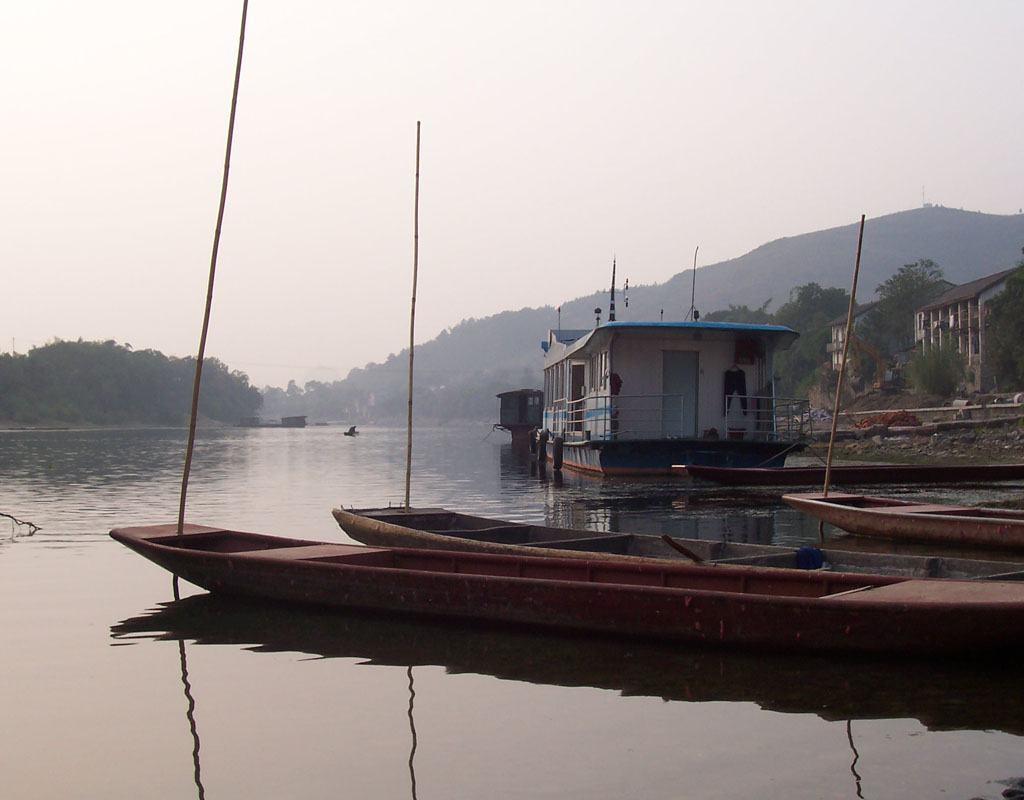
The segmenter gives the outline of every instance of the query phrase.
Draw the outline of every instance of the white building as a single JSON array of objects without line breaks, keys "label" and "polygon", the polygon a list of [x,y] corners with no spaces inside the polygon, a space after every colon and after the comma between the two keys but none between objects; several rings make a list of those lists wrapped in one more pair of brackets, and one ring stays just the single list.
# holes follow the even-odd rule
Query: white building
[{"label": "white building", "polygon": [[[834,373],[841,370],[847,322],[847,313],[830,321],[831,333],[831,340],[826,346],[826,351],[831,354],[831,366]],[[857,306],[854,310],[853,319],[853,326],[877,305],[878,300]]]},{"label": "white building", "polygon": [[915,311],[915,343],[923,347],[937,346],[950,343],[964,356],[968,372],[968,387],[976,391],[986,391],[993,387],[993,379],[986,359],[985,332],[989,301],[1005,288],[1006,279],[1014,270],[1008,269],[952,288],[926,306]]}]

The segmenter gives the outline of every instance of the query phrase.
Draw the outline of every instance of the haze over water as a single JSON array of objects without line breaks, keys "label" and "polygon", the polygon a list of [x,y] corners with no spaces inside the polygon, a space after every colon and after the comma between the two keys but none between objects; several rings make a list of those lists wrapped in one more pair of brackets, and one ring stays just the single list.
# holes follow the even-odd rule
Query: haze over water
[{"label": "haze over water", "polygon": [[[1024,721],[1017,665],[994,658],[964,664],[785,656],[690,649],[616,640],[565,637],[218,600],[184,583],[174,603],[170,575],[108,539],[114,526],[172,521],[176,515],[184,430],[16,432],[0,433],[0,510],[43,527],[35,536],[0,519],[0,634],[5,644],[0,784],[4,797],[87,798],[417,797],[422,798],[649,797],[996,798],[1023,769]],[[498,435],[482,425],[418,431],[414,441],[413,502],[520,520],[774,542],[797,542],[817,534],[769,497],[694,491],[668,480],[636,484],[536,474]],[[404,491],[404,430],[365,428],[359,437],[344,437],[340,427],[200,431],[189,496],[189,521],[312,539],[345,540],[330,515],[330,507],[400,504]],[[998,498],[1020,493],[1013,488],[992,490]]]}]

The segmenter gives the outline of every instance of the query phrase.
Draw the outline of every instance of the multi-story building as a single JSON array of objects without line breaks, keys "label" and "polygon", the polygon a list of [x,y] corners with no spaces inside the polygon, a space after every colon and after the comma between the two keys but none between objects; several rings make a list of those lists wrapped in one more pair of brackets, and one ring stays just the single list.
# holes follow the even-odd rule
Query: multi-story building
[{"label": "multi-story building", "polygon": [[989,301],[1004,289],[1007,277],[1015,270],[1008,269],[952,288],[915,313],[915,342],[918,346],[927,347],[951,344],[966,359],[968,388],[977,391],[987,391],[993,387],[993,379],[986,357],[985,332]]}]

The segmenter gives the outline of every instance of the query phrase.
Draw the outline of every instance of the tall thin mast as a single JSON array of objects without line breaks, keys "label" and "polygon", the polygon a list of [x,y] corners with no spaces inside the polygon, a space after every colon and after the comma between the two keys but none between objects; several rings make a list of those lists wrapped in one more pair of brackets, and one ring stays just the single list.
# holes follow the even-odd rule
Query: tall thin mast
[{"label": "tall thin mast", "polygon": [[211,313],[219,246],[226,202],[230,169],[230,161],[244,47],[248,0],[243,0],[239,38],[223,168],[222,183],[210,263],[206,301],[194,376],[189,429],[180,495],[177,529],[178,535],[183,533],[187,491],[195,440],[202,369]]},{"label": "tall thin mast", "polygon": [[420,160],[420,131],[421,123],[417,120],[416,147],[415,186],[414,199],[414,256],[410,324],[409,367],[408,396],[407,441],[407,458],[405,482],[405,510],[410,509],[411,464],[412,446],[413,400],[413,372],[416,292],[418,273],[418,216],[419,194]]},{"label": "tall thin mast", "polygon": [[828,496],[831,473],[832,460],[843,386],[847,358],[853,323],[853,319],[856,306],[856,296],[862,248],[865,220],[865,215],[861,216],[858,244],[843,345],[841,364],[837,384],[826,462],[826,469],[822,494],[824,498]]}]

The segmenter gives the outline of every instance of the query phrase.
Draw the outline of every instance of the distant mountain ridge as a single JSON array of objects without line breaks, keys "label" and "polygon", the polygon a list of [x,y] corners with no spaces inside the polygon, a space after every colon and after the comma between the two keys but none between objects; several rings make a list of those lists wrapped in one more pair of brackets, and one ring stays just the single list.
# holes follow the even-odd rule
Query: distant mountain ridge
[{"label": "distant mountain ridge", "polygon": [[[948,280],[958,284],[1012,267],[1020,260],[1024,237],[1024,215],[1000,216],[931,206],[866,220],[858,290],[858,303],[871,301],[876,288],[902,265],[924,259],[936,261]],[[737,305],[758,307],[771,298],[770,311],[787,301],[790,289],[814,281],[823,287],[850,289],[856,256],[859,223],[771,241],[740,257],[696,270],[695,306],[704,313]],[[689,310],[693,270],[685,270],[661,285],[631,288],[629,319],[656,319],[663,308],[667,319],[680,318]],[[593,324],[592,313],[590,319],[577,322]],[[592,308],[591,295],[584,303]]]},{"label": "distant mountain ridge", "polygon": [[[1024,245],[1024,215],[994,215],[929,206],[866,220],[858,290],[858,303],[871,301],[876,287],[903,265],[929,258],[938,264],[947,279],[959,284],[1017,265]],[[483,319],[467,319],[430,341],[416,347],[416,384],[418,392],[473,391],[472,386],[514,388],[540,385],[541,345],[548,329],[559,326],[559,313],[550,306],[503,312]],[[697,269],[694,305],[704,314],[734,305],[756,308],[770,301],[770,311],[788,301],[790,289],[815,281],[823,287],[850,288],[857,247],[858,223],[771,241],[738,258]],[[630,287],[628,309],[618,295],[617,318],[622,321],[663,319],[682,320],[690,307],[693,273],[688,268],[662,284]],[[381,411],[394,404],[385,399],[393,392],[405,392],[403,377],[408,367],[408,350],[354,371],[343,381],[332,384],[338,397],[359,397],[363,416],[368,402]],[[588,328],[594,325],[594,307],[601,307],[607,320],[608,286],[599,291],[561,304],[560,324],[563,328]],[[306,413],[301,404],[314,398],[294,397],[286,404],[280,391],[265,394],[268,413]],[[594,275],[596,285],[610,281],[610,275]],[[480,399],[492,410],[493,396]]]}]

